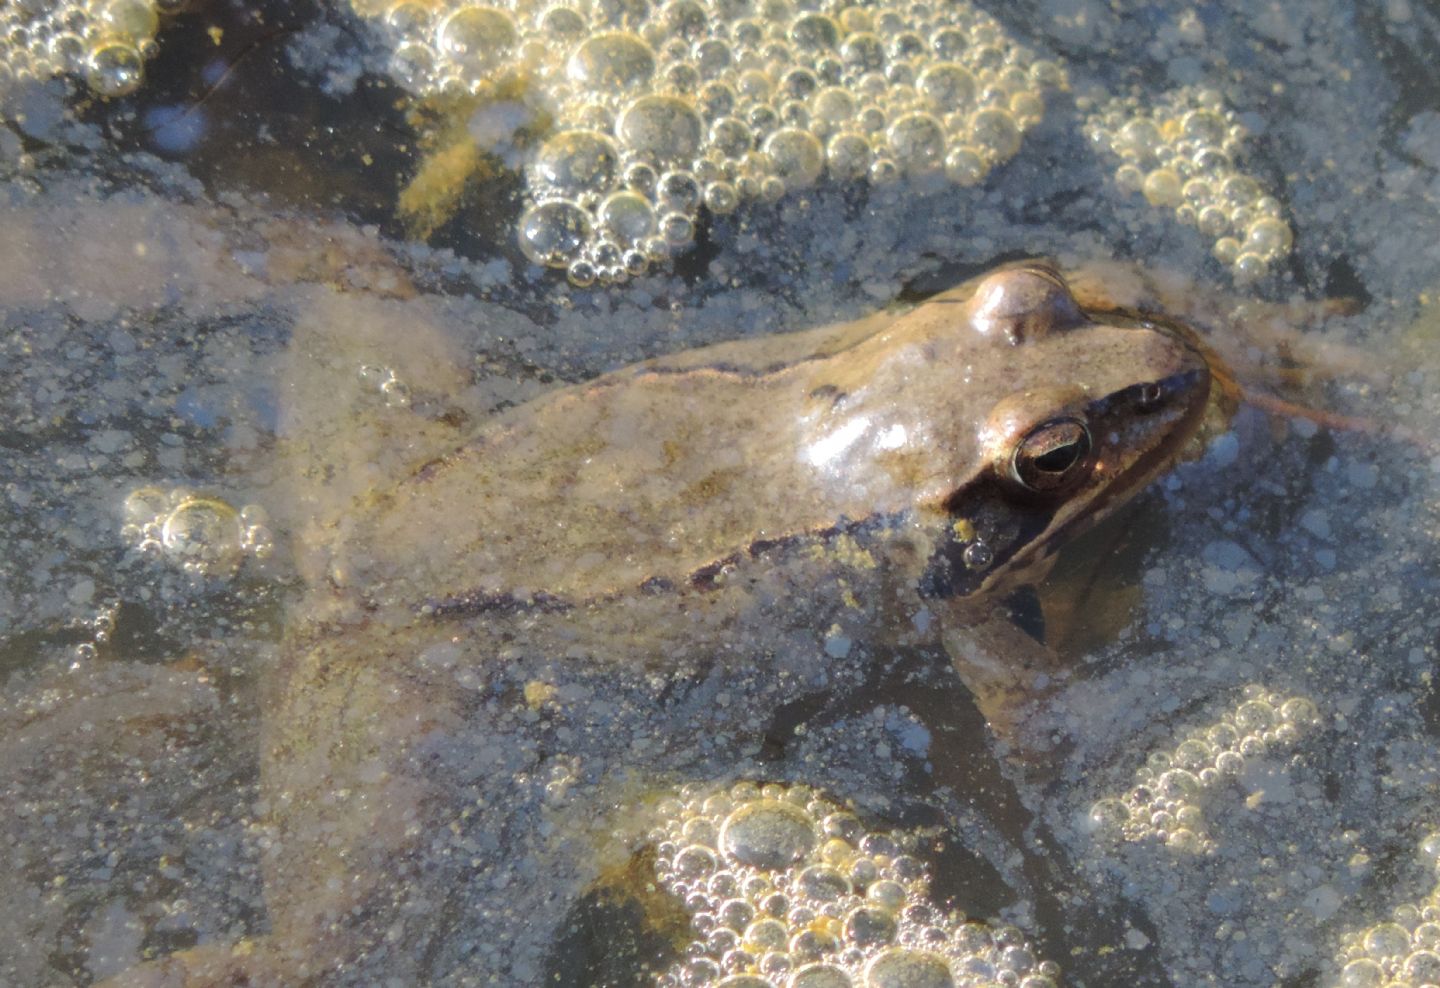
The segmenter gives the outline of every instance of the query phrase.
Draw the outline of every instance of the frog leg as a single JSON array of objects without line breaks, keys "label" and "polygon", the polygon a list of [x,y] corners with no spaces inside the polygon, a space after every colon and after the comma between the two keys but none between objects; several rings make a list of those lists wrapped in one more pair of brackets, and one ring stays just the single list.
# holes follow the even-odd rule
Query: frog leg
[{"label": "frog leg", "polygon": [[1041,755],[1052,747],[1051,740],[1031,727],[1031,714],[1044,706],[1046,699],[1063,686],[1072,673],[1069,666],[1059,654],[1015,625],[1006,615],[997,614],[968,625],[960,622],[946,622],[940,638],[959,677],[970,692],[996,739],[1020,756]]}]

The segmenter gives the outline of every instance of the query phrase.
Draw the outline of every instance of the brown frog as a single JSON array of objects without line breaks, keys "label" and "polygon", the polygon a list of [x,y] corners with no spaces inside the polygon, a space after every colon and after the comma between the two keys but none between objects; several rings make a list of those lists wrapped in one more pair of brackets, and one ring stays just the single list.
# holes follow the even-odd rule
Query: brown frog
[{"label": "brown frog", "polygon": [[[267,933],[239,943],[209,943],[131,970],[114,985],[536,983],[565,912],[605,863],[628,855],[639,835],[628,811],[639,794],[684,778],[723,777],[775,706],[809,692],[854,688],[830,670],[837,640],[869,636],[903,647],[936,634],[997,734],[1022,737],[1025,706],[1058,670],[1042,646],[990,612],[997,595],[1042,576],[1057,546],[1124,502],[1171,463],[1194,435],[1207,405],[1211,373],[1186,332],[1120,312],[1092,292],[1078,297],[1055,268],[1033,262],[999,270],[902,311],[785,336],[724,344],[636,365],[513,407],[457,438],[455,405],[420,394],[410,407],[344,417],[356,350],[378,345],[335,313],[299,328],[291,350],[298,414],[288,427],[297,485],[296,553],[312,591],[292,623],[285,662],[269,675],[262,758]],[[416,331],[403,340],[410,376],[438,396],[467,383],[444,339]],[[395,482],[379,483],[379,453],[409,464]]]}]

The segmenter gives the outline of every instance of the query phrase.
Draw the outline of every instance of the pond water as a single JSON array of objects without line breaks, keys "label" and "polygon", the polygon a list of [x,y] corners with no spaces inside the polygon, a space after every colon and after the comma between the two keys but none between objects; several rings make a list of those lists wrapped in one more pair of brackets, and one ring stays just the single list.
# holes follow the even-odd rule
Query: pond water
[{"label": "pond water", "polygon": [[[1440,626],[1440,76],[1440,7],[1419,1],[1238,4],[693,2],[544,4],[345,0],[0,0],[0,540],[0,983],[14,985],[270,984],[623,985],[1387,985],[1440,985],[1440,742],[1433,680]],[[689,530],[606,529],[550,536],[554,461],[511,455],[487,422],[582,459],[599,426],[528,403],[642,359],[845,321],[916,301],[1020,256],[1102,269],[1116,294],[1147,283],[1208,331],[1247,395],[1130,505],[1067,547],[1043,585],[997,602],[1066,656],[1066,675],[1037,687],[1020,733],[991,732],[929,612],[833,531],[801,553],[768,547],[714,573],[721,591],[672,595],[662,563]],[[473,498],[406,515],[396,484],[480,431]],[[718,465],[776,456],[783,425],[750,408],[754,446],[716,441],[733,410],[696,391],[686,441]],[[636,457],[681,417],[683,395],[628,426]],[[773,539],[774,492],[757,486],[746,538]],[[545,558],[455,543],[472,533],[557,550]],[[658,576],[622,607],[606,594],[618,572]],[[627,473],[665,490],[661,467]]]}]

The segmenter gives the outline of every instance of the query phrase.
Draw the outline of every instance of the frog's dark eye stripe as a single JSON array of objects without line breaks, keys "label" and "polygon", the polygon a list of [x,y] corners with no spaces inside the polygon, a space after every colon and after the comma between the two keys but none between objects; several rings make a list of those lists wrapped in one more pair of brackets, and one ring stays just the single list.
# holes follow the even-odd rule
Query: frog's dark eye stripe
[{"label": "frog's dark eye stripe", "polygon": [[1074,418],[1060,418],[1045,422],[1033,429],[1016,445],[1010,461],[1010,477],[1026,490],[1035,493],[1054,493],[1072,486],[1088,472],[1092,441],[1088,429],[1082,421]]}]

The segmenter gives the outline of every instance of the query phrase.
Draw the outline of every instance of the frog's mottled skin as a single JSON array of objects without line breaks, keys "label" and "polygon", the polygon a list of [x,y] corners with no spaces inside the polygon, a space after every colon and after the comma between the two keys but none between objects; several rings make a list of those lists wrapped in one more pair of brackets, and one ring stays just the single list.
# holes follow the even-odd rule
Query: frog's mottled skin
[{"label": "frog's mottled skin", "polygon": [[[1039,573],[1059,542],[1125,500],[1170,462],[1196,429],[1210,388],[1206,364],[1182,335],[1086,309],[1053,270],[1033,265],[999,271],[906,311],[778,338],[718,346],[638,365],[515,407],[458,440],[455,407],[438,400],[353,418],[346,400],[365,333],[347,333],[343,317],[300,328],[292,348],[298,416],[288,427],[297,480],[299,557],[314,589],[293,623],[287,661],[271,681],[262,758],[269,935],[237,945],[207,945],[131,971],[119,985],[539,983],[545,961],[506,939],[522,924],[546,943],[602,864],[627,853],[637,835],[621,809],[656,783],[726,774],[726,738],[769,713],[724,709],[730,686],[771,680],[776,707],[828,683],[821,634],[836,625],[902,648],[926,640],[919,612],[932,613],[959,672],[998,731],[1013,731],[1039,647],[985,619],[988,600]],[[405,376],[463,405],[465,379],[443,339],[416,332],[405,340]],[[373,474],[402,462],[397,481],[382,485]]]}]

